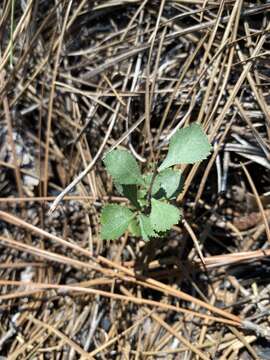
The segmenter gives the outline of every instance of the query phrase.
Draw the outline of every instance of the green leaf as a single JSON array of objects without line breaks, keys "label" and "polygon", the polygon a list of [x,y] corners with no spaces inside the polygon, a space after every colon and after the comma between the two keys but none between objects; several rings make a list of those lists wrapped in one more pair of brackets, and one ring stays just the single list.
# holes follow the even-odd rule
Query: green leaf
[{"label": "green leaf", "polygon": [[137,237],[141,236],[141,230],[137,219],[133,218],[129,224],[128,229],[133,236]]},{"label": "green leaf", "polygon": [[132,204],[133,205],[138,208],[140,207],[139,203],[138,202],[138,193],[137,186],[135,185],[123,185],[116,183],[115,182],[115,186],[118,192],[122,195],[129,199]]},{"label": "green leaf", "polygon": [[148,173],[143,175],[144,183],[144,187],[148,190],[150,186],[152,181],[153,173]]},{"label": "green leaf", "polygon": [[167,156],[161,165],[158,170],[161,171],[173,165],[178,164],[192,164],[198,161],[205,159],[209,155],[211,150],[211,146],[208,141],[207,137],[202,130],[201,126],[197,124],[193,123],[193,124],[185,128],[178,130],[172,137],[169,146],[169,150]]},{"label": "green leaf", "polygon": [[154,182],[152,190],[152,194],[155,195],[159,195],[163,196],[162,191],[162,189],[165,193],[165,194],[168,199],[172,198],[177,195],[180,191],[181,187],[181,172],[179,171],[175,171],[171,169],[165,169],[158,174],[155,179]]},{"label": "green leaf", "polygon": [[131,184],[143,184],[144,182],[138,165],[135,159],[128,151],[124,150],[113,150],[105,156],[104,161],[107,170],[112,177],[113,177],[114,181],[120,184],[130,185]]},{"label": "green leaf", "polygon": [[166,203],[162,201],[152,198],[151,203],[151,208],[150,219],[153,230],[158,232],[163,231],[163,232],[168,230],[172,228],[171,227],[179,222],[181,215],[181,211],[180,213],[179,209],[172,205]]},{"label": "green leaf", "polygon": [[139,189],[138,192],[138,202],[141,208],[143,208],[147,206],[147,200],[146,198],[147,194],[147,190],[143,189]]},{"label": "green leaf", "polygon": [[115,204],[111,204],[104,207],[101,214],[101,235],[102,239],[107,240],[113,240],[119,238],[127,229],[129,224],[134,216],[135,216],[133,212],[127,208]]},{"label": "green leaf", "polygon": [[143,238],[143,240],[148,241],[150,237],[154,237],[157,236],[153,228],[149,217],[143,214],[141,214],[138,216],[140,228],[141,230],[141,234]]}]

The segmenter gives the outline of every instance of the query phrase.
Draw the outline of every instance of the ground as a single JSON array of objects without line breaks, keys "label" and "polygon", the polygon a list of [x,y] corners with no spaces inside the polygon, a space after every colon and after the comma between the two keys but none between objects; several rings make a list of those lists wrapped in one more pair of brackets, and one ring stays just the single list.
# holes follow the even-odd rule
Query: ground
[{"label": "ground", "polygon": [[[65,0],[54,2],[41,0],[27,1],[3,0],[0,6],[0,298],[0,358],[7,359],[270,359],[269,303],[270,251],[269,205],[270,201],[270,132],[269,3],[261,1],[111,0],[103,1]],[[146,241],[127,232],[115,241],[103,241],[100,235],[100,216],[102,207],[113,202],[127,206],[127,201],[115,188],[101,158],[113,148],[125,149],[134,154],[143,172],[162,162],[168,150],[168,138],[173,132],[195,122],[200,124],[213,147],[208,159],[192,165],[177,166],[183,173],[183,191],[173,203],[184,212],[181,221],[163,236]]]}]

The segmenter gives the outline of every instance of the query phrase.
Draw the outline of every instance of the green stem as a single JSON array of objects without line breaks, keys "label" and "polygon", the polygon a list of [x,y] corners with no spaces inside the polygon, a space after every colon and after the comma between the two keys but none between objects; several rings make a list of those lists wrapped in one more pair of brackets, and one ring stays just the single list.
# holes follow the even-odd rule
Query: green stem
[{"label": "green stem", "polygon": [[154,181],[157,175],[157,172],[158,166],[156,161],[155,165],[152,178],[151,181],[148,191],[147,198],[148,205],[150,208],[151,204],[152,193],[152,189],[154,182]]}]

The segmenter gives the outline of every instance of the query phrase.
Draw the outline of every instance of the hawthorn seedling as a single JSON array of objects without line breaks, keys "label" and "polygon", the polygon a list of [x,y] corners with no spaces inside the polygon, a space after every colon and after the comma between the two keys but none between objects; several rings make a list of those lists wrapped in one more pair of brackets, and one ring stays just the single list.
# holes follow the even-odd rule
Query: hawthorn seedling
[{"label": "hawthorn seedling", "polygon": [[178,223],[182,214],[181,210],[171,203],[182,191],[181,171],[172,169],[173,165],[182,164],[192,164],[205,159],[209,156],[211,150],[211,146],[200,125],[194,124],[179,130],[174,134],[170,140],[168,152],[164,160],[158,168],[156,174],[149,172],[142,174],[136,160],[131,153],[125,150],[113,150],[107,154],[103,160],[107,171],[112,177],[117,191],[123,196],[129,199],[130,203],[130,207],[113,204],[109,204],[104,207],[101,214],[101,237],[105,240],[113,240],[118,238],[124,234],[127,229],[134,236],[141,236],[143,240],[147,241],[155,237],[160,237],[174,225]]}]

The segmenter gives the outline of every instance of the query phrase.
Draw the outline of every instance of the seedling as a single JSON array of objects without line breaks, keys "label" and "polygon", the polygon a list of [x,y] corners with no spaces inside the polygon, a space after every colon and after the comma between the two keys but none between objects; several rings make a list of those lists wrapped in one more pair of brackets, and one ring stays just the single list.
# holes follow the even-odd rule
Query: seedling
[{"label": "seedling", "polygon": [[106,155],[104,159],[104,163],[107,171],[112,177],[117,191],[123,196],[129,199],[130,205],[129,207],[116,204],[109,204],[104,207],[101,214],[101,237],[105,240],[113,240],[118,238],[124,234],[127,230],[134,236],[142,237],[145,242],[155,237],[160,237],[178,223],[181,218],[182,211],[171,203],[182,192],[182,176],[181,171],[171,168],[175,165],[180,164],[193,164],[207,158],[211,150],[211,146],[200,125],[194,123],[188,127],[178,130],[172,137],[169,144],[169,149],[166,158],[156,170],[142,174],[138,165],[131,153],[125,150],[113,150]]}]

